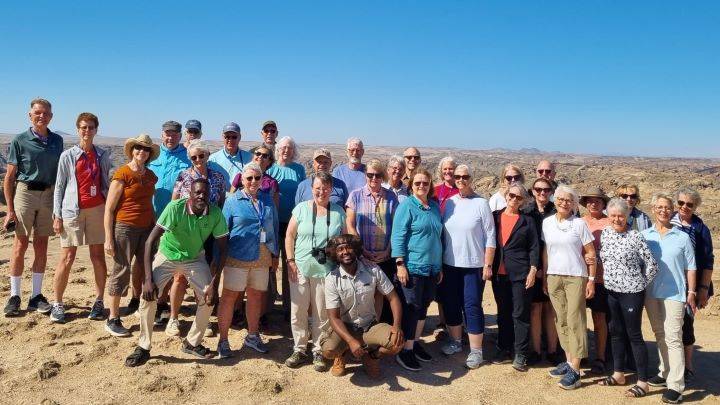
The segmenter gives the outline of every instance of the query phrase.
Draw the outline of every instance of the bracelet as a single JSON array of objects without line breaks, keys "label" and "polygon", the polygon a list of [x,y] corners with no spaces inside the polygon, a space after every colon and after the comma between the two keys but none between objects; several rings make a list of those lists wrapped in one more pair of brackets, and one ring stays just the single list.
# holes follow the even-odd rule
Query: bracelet
[{"label": "bracelet", "polygon": [[288,258],[287,257],[286,262],[295,262],[295,259],[293,258]]},{"label": "bracelet", "polygon": [[588,281],[594,282],[595,281],[595,277],[593,276],[589,276],[588,279]]},{"label": "bracelet", "polygon": [[701,289],[708,290],[709,290],[709,286],[707,285],[700,285],[698,288],[698,290],[703,290]]},{"label": "bracelet", "polygon": [[696,295],[696,291],[694,291],[690,290],[689,292],[688,290],[688,294],[692,294]]}]

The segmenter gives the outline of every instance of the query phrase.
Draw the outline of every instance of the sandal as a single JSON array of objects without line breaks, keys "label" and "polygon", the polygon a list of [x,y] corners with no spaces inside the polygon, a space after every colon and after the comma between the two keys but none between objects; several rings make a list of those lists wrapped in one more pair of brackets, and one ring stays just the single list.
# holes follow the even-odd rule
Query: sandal
[{"label": "sandal", "polygon": [[602,359],[597,359],[593,361],[591,368],[589,371],[590,374],[601,375],[605,373],[605,363]]},{"label": "sandal", "polygon": [[598,384],[602,386],[610,386],[623,385],[618,382],[612,375],[610,375],[598,380]]},{"label": "sandal", "polygon": [[125,366],[130,367],[137,367],[142,365],[146,363],[150,357],[150,351],[137,346],[133,352],[126,358],[125,362]]},{"label": "sandal", "polygon": [[196,345],[198,346],[193,346],[185,339],[182,344],[182,352],[193,355],[199,358],[206,359],[214,357],[214,355],[211,350],[201,344]]},{"label": "sandal", "polygon": [[626,391],[626,397],[631,398],[639,398],[643,397],[647,395],[647,391],[646,391],[641,387],[637,385],[635,385]]}]

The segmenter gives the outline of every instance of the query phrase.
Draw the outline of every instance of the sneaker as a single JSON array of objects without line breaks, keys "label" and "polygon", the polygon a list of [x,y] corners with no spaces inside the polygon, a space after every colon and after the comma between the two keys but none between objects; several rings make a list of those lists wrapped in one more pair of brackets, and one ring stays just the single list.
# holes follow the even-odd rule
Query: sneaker
[{"label": "sneaker", "polygon": [[136,367],[145,364],[150,357],[150,351],[137,346],[131,354],[126,358],[125,363],[125,367]]},{"label": "sneaker", "polygon": [[263,341],[259,334],[248,334],[245,338],[244,345],[253,349],[260,353],[268,353],[269,351],[266,345]]},{"label": "sneaker", "polygon": [[47,314],[51,311],[52,307],[47,300],[42,294],[39,294],[34,297],[30,299],[27,308],[28,312],[35,311],[43,314]]},{"label": "sneaker", "polygon": [[559,382],[558,385],[562,388],[566,390],[572,390],[577,388],[581,386],[580,379],[580,374],[576,371],[569,367],[568,366],[568,371],[562,378]]},{"label": "sneaker", "polygon": [[403,349],[400,353],[395,356],[397,363],[404,368],[411,371],[421,371],[421,366],[416,357],[413,350],[409,350]]},{"label": "sneaker", "polygon": [[509,351],[498,349],[492,361],[493,364],[506,364],[510,363],[513,359]]},{"label": "sneaker", "polygon": [[4,309],[4,313],[5,317],[16,317],[20,315],[20,306],[21,300],[19,296],[15,295],[10,297]]},{"label": "sneaker", "polygon": [[104,316],[105,308],[102,300],[96,300],[93,305],[91,309],[89,316],[88,314],[88,319],[95,320],[101,320],[105,319],[105,314]]},{"label": "sneaker", "polygon": [[476,369],[480,367],[484,362],[482,352],[473,352],[472,349],[468,356],[465,363],[466,367],[470,369]]},{"label": "sneaker", "polygon": [[340,356],[336,358],[335,358],[332,366],[330,369],[331,376],[332,375],[336,377],[339,377],[344,375],[346,371],[346,363],[345,354],[344,354]]},{"label": "sneaker", "polygon": [[449,341],[443,345],[442,345],[441,349],[442,353],[448,356],[458,353],[462,351],[462,345],[460,341],[457,341],[453,339],[449,339]]},{"label": "sneaker", "polygon": [[63,304],[59,303],[54,303],[52,307],[50,314],[50,320],[55,323],[65,323],[66,321],[65,317],[65,313]]},{"label": "sneaker", "polygon": [[310,359],[308,355],[302,352],[294,351],[290,357],[285,361],[285,365],[290,368],[297,368],[304,364],[309,363]]},{"label": "sneaker", "polygon": [[519,355],[516,355],[512,363],[512,367],[516,370],[522,372],[526,372],[528,369],[527,359],[523,356]]},{"label": "sneaker", "polygon": [[133,297],[129,302],[126,308],[126,315],[130,315],[134,313],[139,310],[140,299],[135,297]]},{"label": "sneaker", "polygon": [[113,336],[120,337],[126,337],[131,335],[130,331],[123,326],[120,317],[116,318],[109,318],[106,322],[105,326],[105,330]]},{"label": "sneaker", "polygon": [[193,355],[199,358],[208,359],[214,357],[214,354],[207,348],[200,344],[193,346],[185,339],[182,343],[182,349],[181,347],[182,352]]},{"label": "sneaker", "polygon": [[166,303],[157,303],[157,307],[154,322],[154,326],[161,326],[165,325],[168,321],[170,317],[170,306]]},{"label": "sneaker", "polygon": [[379,360],[374,358],[367,354],[362,357],[362,362],[364,366],[365,371],[370,379],[376,380],[380,378],[380,373]]},{"label": "sneaker", "polygon": [[324,357],[319,353],[313,353],[313,367],[315,371],[319,372],[323,372],[327,371],[328,367],[327,363]]},{"label": "sneaker", "polygon": [[432,356],[428,353],[425,350],[419,342],[415,341],[414,344],[413,348],[413,352],[417,360],[424,362],[428,362],[432,361]]},{"label": "sneaker", "polygon": [[566,362],[565,362],[558,364],[555,368],[549,371],[549,375],[555,378],[561,378],[571,369],[570,365]]},{"label": "sneaker", "polygon": [[179,321],[177,318],[170,318],[167,323],[165,330],[165,334],[169,336],[180,336]]},{"label": "sneaker", "polygon": [[229,341],[230,340],[224,339],[220,339],[218,342],[217,350],[218,354],[221,359],[233,357],[233,353],[230,346]]},{"label": "sneaker", "polygon": [[666,387],[667,385],[666,380],[663,378],[657,375],[655,375],[648,380],[648,385],[655,387]]},{"label": "sneaker", "polygon": [[681,393],[678,392],[671,389],[667,389],[663,394],[661,400],[665,403],[669,403],[674,404],[682,402],[683,398]]}]

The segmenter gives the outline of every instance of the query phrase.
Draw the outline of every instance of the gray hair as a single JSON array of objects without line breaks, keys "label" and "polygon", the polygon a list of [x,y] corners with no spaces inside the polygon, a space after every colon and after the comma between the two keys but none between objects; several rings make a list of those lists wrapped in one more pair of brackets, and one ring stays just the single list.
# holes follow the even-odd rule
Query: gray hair
[{"label": "gray hair", "polygon": [[288,136],[284,136],[277,141],[275,149],[275,160],[279,162],[281,153],[280,150],[283,145],[287,143],[291,146],[293,151],[291,161],[294,162],[300,156],[299,149],[296,143],[292,137]]},{"label": "gray hair", "polygon": [[191,141],[188,145],[187,150],[187,156],[190,157],[192,151],[197,150],[204,152],[209,156],[205,156],[209,158],[210,151],[208,145],[203,141],[199,139],[196,139]]},{"label": "gray hair", "polygon": [[346,146],[349,147],[354,144],[356,144],[364,148],[364,146],[363,141],[356,137],[352,137],[348,139],[347,138]]},{"label": "gray hair", "polygon": [[522,201],[519,208],[522,209],[531,202],[531,198],[527,190],[521,182],[515,182],[511,183],[507,188],[503,196],[507,202],[507,195],[511,189],[517,189],[522,197]]},{"label": "gray hair", "polygon": [[472,172],[469,166],[465,164],[460,164],[456,166],[455,170],[456,172],[461,169],[465,169],[472,178],[473,176]]},{"label": "gray hair", "polygon": [[456,168],[457,168],[457,164],[453,157],[451,156],[447,156],[443,158],[442,158],[439,163],[437,168],[436,175],[438,179],[442,182],[442,170],[444,165],[449,163],[450,164]]},{"label": "gray hair", "polygon": [[675,200],[678,200],[680,195],[684,195],[691,198],[696,207],[700,206],[702,202],[702,199],[699,193],[694,189],[687,187],[683,187],[678,190],[675,194]]},{"label": "gray hair", "polygon": [[654,194],[651,199],[651,205],[655,205],[658,201],[663,199],[669,202],[672,208],[673,206],[674,208],[674,202],[673,198],[669,195],[665,193],[661,192]]},{"label": "gray hair", "polygon": [[561,185],[558,185],[554,193],[556,199],[560,193],[561,195],[561,193],[570,195],[573,203],[573,207],[577,207],[577,206],[579,202],[579,197],[577,193],[573,188],[568,185],[563,184],[559,184]]},{"label": "gray hair", "polygon": [[395,165],[393,164],[399,163],[404,170],[406,166],[403,157],[402,157],[398,155],[391,155],[388,161],[388,166]]},{"label": "gray hair", "polygon": [[607,205],[606,210],[609,215],[611,209],[617,209],[626,217],[628,216],[630,211],[630,207],[624,199],[617,197],[610,199]]},{"label": "gray hair", "polygon": [[263,171],[259,164],[255,162],[252,162],[245,164],[242,170],[242,174],[244,174],[250,171],[255,171],[261,175],[263,174]]}]

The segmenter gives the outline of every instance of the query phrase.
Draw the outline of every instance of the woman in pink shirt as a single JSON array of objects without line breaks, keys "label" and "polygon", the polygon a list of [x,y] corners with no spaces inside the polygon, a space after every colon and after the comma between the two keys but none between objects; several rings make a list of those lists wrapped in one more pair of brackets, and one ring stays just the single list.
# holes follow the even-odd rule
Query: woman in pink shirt
[{"label": "woman in pink shirt", "polygon": [[434,187],[434,196],[440,207],[441,214],[443,213],[446,201],[451,197],[458,194],[458,189],[455,183],[454,174],[457,165],[452,156],[448,156],[441,159],[438,165],[437,172],[436,174],[441,183]]}]

